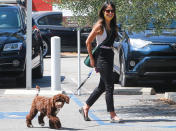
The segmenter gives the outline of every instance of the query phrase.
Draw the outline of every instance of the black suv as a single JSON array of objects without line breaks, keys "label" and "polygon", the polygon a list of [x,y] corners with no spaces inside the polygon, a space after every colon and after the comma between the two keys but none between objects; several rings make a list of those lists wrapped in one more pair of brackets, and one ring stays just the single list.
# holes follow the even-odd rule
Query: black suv
[{"label": "black suv", "polygon": [[[0,77],[15,77],[18,83],[20,84],[25,83],[26,61],[26,14],[25,7],[17,3],[9,4],[10,3],[2,4],[1,2],[0,7]],[[42,38],[40,32],[40,31],[36,26],[34,21],[32,21],[32,61],[33,77],[38,78],[42,78],[43,76],[43,54],[42,56],[43,46]]]}]

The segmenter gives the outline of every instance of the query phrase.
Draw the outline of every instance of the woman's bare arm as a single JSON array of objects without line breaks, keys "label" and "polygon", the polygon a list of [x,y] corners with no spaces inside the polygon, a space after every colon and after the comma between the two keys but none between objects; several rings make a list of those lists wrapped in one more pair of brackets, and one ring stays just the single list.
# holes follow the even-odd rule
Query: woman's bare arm
[{"label": "woman's bare arm", "polygon": [[86,44],[89,56],[90,56],[90,65],[93,67],[95,67],[95,64],[94,59],[92,55],[92,43],[96,36],[96,35],[100,34],[101,26],[102,25],[97,23],[93,28],[88,37],[86,41]]}]

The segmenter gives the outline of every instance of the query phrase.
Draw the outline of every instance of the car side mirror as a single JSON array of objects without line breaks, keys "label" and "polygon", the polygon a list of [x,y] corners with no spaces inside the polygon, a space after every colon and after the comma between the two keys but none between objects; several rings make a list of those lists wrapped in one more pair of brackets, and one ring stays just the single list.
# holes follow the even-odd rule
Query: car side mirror
[{"label": "car side mirror", "polygon": [[114,48],[118,48],[120,46],[120,42],[114,41],[113,46]]},{"label": "car side mirror", "polygon": [[25,7],[26,7],[26,1],[19,1],[19,4]]}]

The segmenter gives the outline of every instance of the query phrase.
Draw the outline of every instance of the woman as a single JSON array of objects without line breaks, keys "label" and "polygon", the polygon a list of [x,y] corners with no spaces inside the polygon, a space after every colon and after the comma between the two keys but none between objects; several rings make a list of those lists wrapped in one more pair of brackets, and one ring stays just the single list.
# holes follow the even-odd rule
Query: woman
[{"label": "woman", "polygon": [[[99,19],[96,24],[95,24],[86,41],[87,50],[90,57],[90,62],[91,66],[96,68],[95,69],[100,73],[100,81],[98,86],[89,97],[86,102],[86,103],[79,111],[83,116],[85,121],[90,121],[90,119],[88,116],[88,112],[90,108],[100,96],[103,92],[106,92],[106,101],[107,111],[111,113],[110,114],[111,122],[121,122],[123,121],[119,118],[118,118],[114,110],[114,106],[113,95],[114,88],[112,76],[113,74],[113,60],[114,54],[112,48],[114,41],[117,36],[117,30],[115,9],[115,5],[111,2],[105,2],[101,9],[99,13]],[[92,55],[92,46],[91,44],[96,37],[96,39],[97,45],[101,44],[100,47],[100,52],[97,59],[97,63],[96,64]]]}]

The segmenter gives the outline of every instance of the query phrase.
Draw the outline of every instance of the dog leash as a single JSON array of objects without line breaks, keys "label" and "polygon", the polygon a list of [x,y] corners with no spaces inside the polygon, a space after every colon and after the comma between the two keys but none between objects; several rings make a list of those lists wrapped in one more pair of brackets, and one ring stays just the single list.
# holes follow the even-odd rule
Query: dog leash
[{"label": "dog leash", "polygon": [[93,71],[93,68],[89,73],[87,77],[80,85],[77,89],[77,91],[80,90],[83,85],[84,85],[88,78],[90,78],[91,75]]},{"label": "dog leash", "polygon": [[[94,69],[92,68],[93,69],[89,72],[87,77],[86,78],[80,85],[76,90],[77,91],[73,92],[73,95],[77,94],[78,95],[80,94],[78,92],[88,79],[88,77],[89,79]],[[70,98],[72,97],[71,95]]]}]

